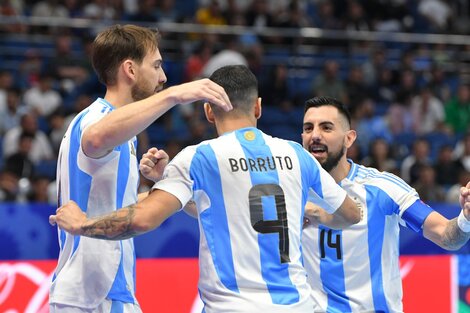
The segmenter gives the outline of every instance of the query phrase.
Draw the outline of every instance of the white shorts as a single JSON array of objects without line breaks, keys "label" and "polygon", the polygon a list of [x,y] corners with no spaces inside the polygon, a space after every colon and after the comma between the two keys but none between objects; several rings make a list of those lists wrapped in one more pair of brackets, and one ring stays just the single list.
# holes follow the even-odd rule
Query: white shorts
[{"label": "white shorts", "polygon": [[61,304],[53,303],[49,305],[50,313],[143,313],[138,303],[126,303],[119,301],[106,299],[97,307],[92,309],[88,309],[71,306]]}]

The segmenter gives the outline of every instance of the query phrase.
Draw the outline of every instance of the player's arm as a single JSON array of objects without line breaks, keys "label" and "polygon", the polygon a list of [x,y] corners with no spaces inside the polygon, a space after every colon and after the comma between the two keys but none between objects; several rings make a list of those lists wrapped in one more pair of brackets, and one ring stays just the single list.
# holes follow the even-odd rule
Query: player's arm
[{"label": "player's arm", "polygon": [[470,237],[470,181],[466,187],[461,187],[460,202],[462,210],[460,213],[459,217],[449,220],[437,212],[434,211],[428,215],[423,226],[423,233],[426,238],[432,241],[441,247],[448,250],[457,250],[467,243]]},{"label": "player's arm", "polygon": [[[333,214],[327,213],[324,209],[317,205],[311,202],[307,202],[306,207],[307,220],[308,224],[314,225],[321,224],[333,229],[342,229],[347,227],[358,222],[362,219],[362,211],[360,207],[356,204],[357,208],[359,208],[361,217],[359,221],[355,222],[355,220],[357,217],[354,212],[346,208],[346,206],[350,204],[343,203],[344,207],[342,209],[341,207]],[[348,199],[348,197],[344,200]]]},{"label": "player's arm", "polygon": [[172,194],[162,190],[155,190],[140,202],[120,209],[109,214],[93,218],[87,218],[85,214],[78,206],[75,202],[71,201],[56,210],[56,214],[49,217],[49,222],[53,225],[57,223],[58,227],[74,235],[78,235],[109,240],[120,240],[130,238],[149,231],[159,226],[165,220],[181,208],[181,202]]},{"label": "player's arm", "polygon": [[309,224],[322,224],[331,228],[336,229],[341,229],[350,226],[359,222],[362,218],[362,211],[360,207],[348,196],[346,196],[343,202],[337,210],[331,215],[319,206],[311,202],[307,202],[305,209],[305,214]]},{"label": "player's arm", "polygon": [[232,107],[229,98],[222,87],[208,79],[203,79],[171,87],[140,101],[134,102],[119,108],[108,114],[97,122],[91,125],[85,129],[81,142],[84,153],[88,156],[94,158],[99,158],[104,156],[117,146],[129,140],[141,132],[163,114],[177,104],[186,104],[200,100],[209,101],[229,111]]}]

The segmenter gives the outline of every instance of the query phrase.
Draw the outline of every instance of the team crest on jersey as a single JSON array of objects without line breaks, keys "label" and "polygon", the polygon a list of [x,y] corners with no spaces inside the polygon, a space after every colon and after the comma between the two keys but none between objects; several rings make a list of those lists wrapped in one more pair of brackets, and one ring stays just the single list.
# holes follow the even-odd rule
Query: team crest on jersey
[{"label": "team crest on jersey", "polygon": [[255,133],[252,131],[246,131],[244,134],[244,138],[249,141],[253,141],[256,137]]}]

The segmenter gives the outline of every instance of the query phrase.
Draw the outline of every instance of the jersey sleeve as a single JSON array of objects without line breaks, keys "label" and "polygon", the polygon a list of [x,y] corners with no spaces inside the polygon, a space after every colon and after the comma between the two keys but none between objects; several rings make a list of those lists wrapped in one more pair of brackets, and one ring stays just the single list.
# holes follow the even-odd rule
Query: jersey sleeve
[{"label": "jersey sleeve", "polygon": [[193,185],[194,183],[190,176],[190,167],[195,151],[189,148],[186,148],[179,153],[166,167],[163,174],[162,180],[158,181],[152,188],[162,190],[172,194],[181,202],[182,209],[193,196]]},{"label": "jersey sleeve", "polygon": [[383,172],[375,175],[377,176],[372,180],[371,179],[372,184],[381,189],[388,197],[391,205],[383,205],[384,215],[397,214],[400,218],[400,224],[416,232],[420,232],[423,224],[428,215],[433,211],[432,208],[420,200],[419,196],[415,189],[410,186],[403,180],[395,175],[390,173]]},{"label": "jersey sleeve", "polygon": [[405,223],[406,227],[416,232],[421,232],[424,222],[429,215],[434,210],[430,206],[425,204],[422,200],[418,199],[412,204],[402,213],[401,218],[404,223]]},{"label": "jersey sleeve", "polygon": [[78,155],[78,161],[81,168],[87,172],[92,171],[93,167],[97,165],[101,165],[105,163],[118,156],[119,154],[112,151],[104,156],[100,158],[91,158],[84,153],[82,144],[81,144],[83,135],[86,129],[100,120],[110,112],[111,108],[103,106],[97,106],[96,102],[89,107],[89,111],[81,118],[79,126],[75,131],[76,139],[79,146]]}]

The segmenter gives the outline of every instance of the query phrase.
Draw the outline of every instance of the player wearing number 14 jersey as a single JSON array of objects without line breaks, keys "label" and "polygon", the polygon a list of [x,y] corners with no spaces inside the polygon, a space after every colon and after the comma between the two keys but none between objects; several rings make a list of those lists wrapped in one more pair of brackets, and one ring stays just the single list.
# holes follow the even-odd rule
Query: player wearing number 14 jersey
[{"label": "player wearing number 14 jersey", "polygon": [[[215,71],[211,79],[225,89],[234,108],[232,112],[225,112],[207,103],[204,108],[208,120],[215,123],[219,137],[184,149],[166,166],[162,180],[156,183],[153,191],[147,198],[135,205],[119,210],[115,214],[87,220],[83,217],[70,219],[65,216],[79,211],[73,203],[60,208],[53,219],[63,228],[81,235],[110,239],[132,236],[152,229],[192,199],[196,202],[200,233],[200,245],[199,254],[200,270],[199,289],[205,313],[234,312],[283,312],[310,313],[313,307],[305,270],[302,264],[301,236],[306,202],[308,198],[323,206],[346,226],[360,221],[360,212],[356,205],[312,156],[297,143],[271,137],[256,129],[256,121],[261,113],[261,102],[257,92],[257,80],[246,66],[228,66]],[[74,220],[78,221],[74,226],[69,223]]]},{"label": "player wearing number 14 jersey", "polygon": [[360,222],[342,230],[335,230],[337,224],[336,217],[327,214],[317,207],[312,224],[304,229],[303,241],[304,260],[312,290],[312,298],[315,304],[313,312],[343,313],[388,312],[403,313],[401,280],[399,265],[399,224],[421,233],[427,238],[445,249],[454,250],[464,245],[470,237],[470,231],[463,221],[470,218],[470,198],[467,194],[470,183],[461,192],[460,203],[463,209],[459,223],[457,218],[449,220],[433,210],[421,201],[416,191],[395,175],[358,165],[346,158],[346,152],[356,138],[356,132],[350,128],[351,123],[349,113],[340,101],[326,97],[318,97],[306,101],[302,137],[303,145],[362,208],[363,217]]}]

